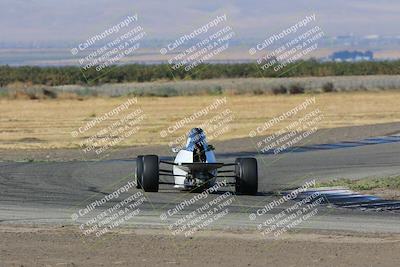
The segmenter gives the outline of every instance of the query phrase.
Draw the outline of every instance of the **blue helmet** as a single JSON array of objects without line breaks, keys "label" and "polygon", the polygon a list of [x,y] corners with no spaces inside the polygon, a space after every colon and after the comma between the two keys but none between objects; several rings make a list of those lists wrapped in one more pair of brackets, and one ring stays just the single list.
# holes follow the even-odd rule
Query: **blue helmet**
[{"label": "blue helmet", "polygon": [[195,147],[207,147],[207,143],[206,138],[204,131],[200,128],[193,128],[189,131],[188,136],[188,137],[186,145],[186,150],[190,151],[194,151]]}]

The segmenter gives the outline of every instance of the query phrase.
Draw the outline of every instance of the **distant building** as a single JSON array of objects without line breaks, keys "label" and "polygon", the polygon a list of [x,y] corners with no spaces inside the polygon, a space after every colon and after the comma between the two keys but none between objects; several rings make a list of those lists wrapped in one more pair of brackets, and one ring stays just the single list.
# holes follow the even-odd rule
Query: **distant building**
[{"label": "distant building", "polygon": [[365,61],[372,61],[373,59],[373,52],[371,51],[362,52],[358,51],[350,51],[344,50],[346,51],[342,51],[334,52],[330,57],[331,60],[340,62],[344,61],[348,62]]}]

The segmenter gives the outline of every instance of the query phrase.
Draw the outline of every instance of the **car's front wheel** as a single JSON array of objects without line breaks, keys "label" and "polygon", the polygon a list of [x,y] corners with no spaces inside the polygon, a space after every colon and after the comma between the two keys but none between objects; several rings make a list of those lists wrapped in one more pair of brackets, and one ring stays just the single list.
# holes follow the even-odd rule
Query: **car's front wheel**
[{"label": "car's front wheel", "polygon": [[143,164],[142,183],[142,187],[145,192],[158,192],[159,188],[159,159],[157,155],[147,155],[143,156]]},{"label": "car's front wheel", "polygon": [[237,158],[236,161],[235,172],[236,176],[235,189],[237,193],[249,195],[255,195],[258,190],[258,171],[257,162],[255,158]]}]

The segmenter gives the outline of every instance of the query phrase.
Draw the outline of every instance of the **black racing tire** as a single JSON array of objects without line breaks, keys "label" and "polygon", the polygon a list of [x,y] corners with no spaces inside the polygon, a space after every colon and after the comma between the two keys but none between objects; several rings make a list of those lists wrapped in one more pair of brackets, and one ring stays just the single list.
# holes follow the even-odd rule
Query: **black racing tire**
[{"label": "black racing tire", "polygon": [[236,192],[240,194],[253,195],[257,194],[258,188],[258,173],[257,160],[254,158],[237,158],[235,162],[236,163],[235,170],[236,177],[235,188]]},{"label": "black racing tire", "polygon": [[136,188],[138,189],[142,189],[142,184],[143,166],[143,155],[139,155],[136,160],[136,184],[137,182]]},{"label": "black racing tire", "polygon": [[159,159],[157,155],[147,155],[143,156],[143,166],[142,183],[142,187],[145,192],[158,192],[159,188]]}]

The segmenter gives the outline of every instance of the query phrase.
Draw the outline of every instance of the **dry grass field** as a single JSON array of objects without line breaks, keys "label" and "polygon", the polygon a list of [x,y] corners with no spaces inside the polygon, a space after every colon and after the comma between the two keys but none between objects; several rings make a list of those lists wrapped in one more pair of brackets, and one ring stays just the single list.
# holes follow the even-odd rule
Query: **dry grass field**
[{"label": "dry grass field", "polygon": [[[77,131],[91,121],[111,111],[129,99],[125,97],[112,98],[106,97],[98,97],[81,100],[73,100],[49,99],[45,100],[5,99],[0,99],[0,149],[61,148],[76,148],[87,138],[97,134],[97,139],[102,138],[108,142],[126,134],[130,129],[118,132],[117,129],[127,125],[124,121],[116,128],[116,123],[137,109],[141,109],[144,116],[131,129],[138,127],[134,132],[114,143],[113,147],[153,144],[166,144],[187,132],[191,128],[207,121],[214,126],[214,134],[221,130],[221,134],[216,134],[216,139],[221,140],[248,136],[250,131],[265,122],[295,107],[303,102],[308,98],[315,97],[316,102],[308,107],[305,113],[318,108],[323,114],[323,118],[318,124],[318,128],[328,128],[344,126],[362,125],[400,121],[400,92],[388,91],[382,92],[345,92],[314,94],[284,95],[241,95],[157,97],[137,97],[138,102],[127,109],[97,124],[92,128],[73,137],[71,132]],[[184,123],[180,128],[175,131],[168,132],[168,127],[175,125],[179,121],[209,106],[216,100],[226,97],[226,104],[222,104],[216,109],[189,122]],[[279,123],[261,134],[269,134],[284,127],[294,120],[299,118],[304,112]],[[231,110],[232,115],[229,120],[214,117],[227,109]],[[167,136],[163,138],[159,137],[162,130],[167,130]]]}]

